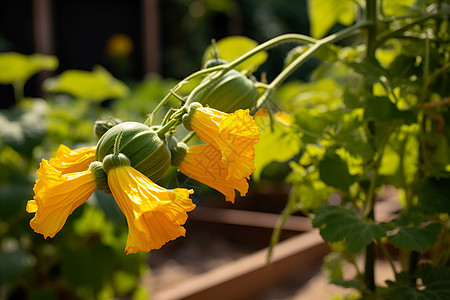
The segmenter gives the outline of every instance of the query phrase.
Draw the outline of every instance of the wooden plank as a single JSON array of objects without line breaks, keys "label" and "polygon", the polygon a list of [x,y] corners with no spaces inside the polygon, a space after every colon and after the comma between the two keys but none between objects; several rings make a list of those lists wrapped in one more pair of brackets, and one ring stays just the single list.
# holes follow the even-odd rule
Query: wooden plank
[{"label": "wooden plank", "polygon": [[197,276],[176,286],[158,292],[152,295],[152,300],[171,300],[180,299],[203,300],[209,299],[220,300],[239,300],[250,299],[255,296],[262,293],[269,288],[291,277],[293,273],[303,270],[307,272],[321,263],[322,257],[329,252],[329,246],[323,241],[317,229],[308,232],[278,243],[274,250],[270,264],[266,264],[267,248],[263,249],[236,261]]},{"label": "wooden plank", "polygon": [[144,73],[159,73],[160,69],[160,59],[159,22],[159,0],[141,0],[142,14],[142,43],[144,67]]},{"label": "wooden plank", "polygon": [[[235,209],[216,208],[206,207],[197,207],[194,211],[189,214],[189,219],[197,221],[216,223],[247,226],[274,229],[280,218],[279,214],[268,213]],[[311,221],[310,218],[299,216],[289,216],[283,226],[283,230],[286,230],[302,232],[308,231],[312,229]]]}]

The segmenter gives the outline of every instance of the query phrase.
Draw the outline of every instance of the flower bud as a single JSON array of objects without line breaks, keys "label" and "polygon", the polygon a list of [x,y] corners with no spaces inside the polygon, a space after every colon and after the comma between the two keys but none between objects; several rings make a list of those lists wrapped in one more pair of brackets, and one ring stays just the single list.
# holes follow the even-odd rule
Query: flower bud
[{"label": "flower bud", "polygon": [[122,122],[120,119],[115,118],[111,118],[107,120],[99,120],[95,121],[94,128],[94,133],[97,138],[101,138],[109,129]]},{"label": "flower bud", "polygon": [[190,124],[191,122],[192,117],[196,109],[199,108],[203,107],[200,103],[196,102],[194,102],[190,104],[188,108],[188,112],[182,116],[182,123],[185,128],[189,131],[193,131],[193,130]]},{"label": "flower bud", "polygon": [[171,154],[165,142],[159,138],[158,134],[154,130],[143,124],[135,122],[123,122],[113,127],[104,134],[98,142],[95,155],[95,161],[103,161],[107,155],[115,153],[114,148],[117,136],[122,132],[122,134],[118,141],[117,152],[122,154],[129,159],[131,166],[146,176],[153,181],[157,181],[165,174],[171,163]]},{"label": "flower bud", "polygon": [[90,164],[89,169],[94,175],[96,179],[97,187],[97,189],[109,194],[111,194],[111,190],[109,188],[107,180],[107,175],[103,167],[102,163],[98,161],[95,161]]},{"label": "flower bud", "polygon": [[205,78],[200,84],[205,86],[197,91],[194,91],[191,102],[198,102],[205,106],[207,106],[228,113],[234,112],[239,109],[244,109],[251,108],[255,105],[258,95],[254,82],[235,69],[231,69],[218,80],[218,81],[207,84],[217,72],[213,73]]},{"label": "flower bud", "polygon": [[167,139],[168,146],[171,154],[171,165],[177,167],[183,160],[187,153],[188,147],[185,143],[181,142],[179,142],[172,136],[168,136]]}]

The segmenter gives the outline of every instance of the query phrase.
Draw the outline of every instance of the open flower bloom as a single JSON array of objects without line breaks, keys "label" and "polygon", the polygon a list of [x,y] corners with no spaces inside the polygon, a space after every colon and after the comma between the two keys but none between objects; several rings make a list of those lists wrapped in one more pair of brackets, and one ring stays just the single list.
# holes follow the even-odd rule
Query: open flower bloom
[{"label": "open flower bloom", "polygon": [[83,171],[88,169],[90,163],[94,161],[95,155],[96,146],[80,148],[75,150],[71,150],[71,149],[64,145],[60,145],[56,153],[56,157],[49,160],[49,164],[58,170],[62,171],[63,174]]},{"label": "open flower bloom", "polygon": [[221,161],[226,164],[228,170],[227,179],[232,181],[232,178],[239,180],[243,178],[248,178],[255,169],[254,164],[254,158],[255,154],[254,145],[259,142],[260,133],[254,120],[249,114],[249,110],[244,110],[240,109],[233,113],[229,114],[207,107],[199,107],[194,110],[189,120],[189,125],[203,141],[214,146],[221,151]]},{"label": "open flower bloom", "polygon": [[245,177],[238,178],[234,177],[228,177],[228,169],[226,164],[222,162],[222,156],[220,150],[211,145],[198,145],[189,147],[184,158],[177,167],[181,172],[189,177],[205,184],[225,195],[227,201],[234,203],[235,195],[235,189],[240,192],[241,196],[245,196],[248,190],[249,185]]},{"label": "open flower bloom", "polygon": [[108,184],[117,203],[126,217],[129,229],[128,237],[125,252],[128,254],[135,253],[139,251],[149,251],[153,249],[158,249],[163,245],[169,241],[185,235],[185,228],[181,226],[187,221],[187,213],[195,208],[195,206],[188,196],[194,191],[182,188],[177,188],[172,190],[168,190],[159,186],[131,166],[119,166],[108,170]]},{"label": "open flower bloom", "polygon": [[86,201],[97,188],[96,179],[93,173],[89,170],[66,174],[52,166],[45,158],[41,163],[37,173],[38,179],[34,187],[35,198],[28,201],[26,209],[28,213],[35,213],[34,217],[30,222],[30,226],[38,233],[42,234],[45,238],[50,237],[54,237],[57,232],[61,230],[69,215],[79,206]]}]

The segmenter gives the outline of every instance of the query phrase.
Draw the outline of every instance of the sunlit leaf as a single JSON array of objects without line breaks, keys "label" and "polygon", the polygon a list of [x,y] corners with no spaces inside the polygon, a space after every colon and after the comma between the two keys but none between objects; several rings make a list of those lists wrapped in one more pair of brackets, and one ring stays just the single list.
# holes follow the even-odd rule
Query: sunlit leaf
[{"label": "sunlit leaf", "polygon": [[55,70],[59,64],[58,60],[55,56],[38,54],[26,55],[14,52],[6,52],[4,53],[0,53],[0,84],[11,84],[17,81],[24,83],[33,75],[43,70],[51,71]]},{"label": "sunlit leaf", "polygon": [[[244,36],[230,36],[215,42],[218,50],[217,57],[225,60],[230,62],[244,54],[259,45],[257,42],[251,39]],[[236,67],[237,71],[245,71],[249,73],[253,73],[261,65],[267,60],[268,54],[264,51],[258,53]],[[207,61],[213,58],[216,58],[215,48],[214,45],[209,45],[205,51],[203,57],[203,64]]]},{"label": "sunlit leaf", "polygon": [[377,224],[370,220],[363,220],[358,217],[354,211],[338,206],[325,205],[320,207],[316,210],[316,214],[313,220],[313,226],[320,228],[320,232],[325,241],[330,242],[336,242],[345,240],[351,253],[355,253],[361,250],[375,239],[378,239],[385,236],[388,229],[392,228],[391,225],[384,223]]},{"label": "sunlit leaf", "polygon": [[316,38],[321,38],[330,30],[332,26],[339,22],[343,25],[350,25],[354,22],[355,14],[357,9],[356,4],[353,0],[308,0],[308,12],[311,25],[311,35]]},{"label": "sunlit leaf", "polygon": [[129,92],[129,88],[121,81],[113,77],[107,70],[99,66],[95,66],[92,72],[80,70],[68,70],[57,76],[44,81],[43,86],[46,91],[53,93],[66,93],[80,99],[85,99],[93,101],[102,101],[107,99],[126,96]]},{"label": "sunlit leaf", "polygon": [[295,111],[299,109],[306,108],[322,113],[326,111],[333,110],[342,106],[341,97],[342,95],[340,86],[332,78],[327,77],[305,83],[298,81],[292,81],[281,86],[276,92],[273,99],[282,106],[285,111]]},{"label": "sunlit leaf", "polygon": [[427,225],[423,227],[419,226],[402,226],[398,227],[398,232],[388,237],[388,240],[396,246],[400,248],[416,251],[422,253],[426,251],[429,247],[435,244],[438,239],[442,226],[438,223],[433,223]]},{"label": "sunlit leaf", "polygon": [[253,172],[252,176],[255,180],[259,180],[262,172],[265,166],[274,161],[281,162],[287,161],[289,159],[299,152],[301,143],[297,132],[296,132],[287,124],[283,124],[279,122],[275,121],[272,129],[268,117],[261,117],[256,119],[261,133],[260,143],[255,145],[255,159],[254,161],[256,170]]},{"label": "sunlit leaf", "polygon": [[416,0],[397,0],[393,1],[382,1],[384,13],[388,16],[399,16],[407,14],[411,9],[411,8],[415,2],[419,2]]}]

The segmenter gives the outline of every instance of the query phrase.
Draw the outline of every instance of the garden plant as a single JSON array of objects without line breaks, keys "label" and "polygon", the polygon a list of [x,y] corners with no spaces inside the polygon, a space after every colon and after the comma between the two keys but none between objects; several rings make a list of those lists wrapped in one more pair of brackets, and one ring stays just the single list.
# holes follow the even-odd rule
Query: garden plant
[{"label": "garden plant", "polygon": [[[171,180],[181,173],[223,194],[224,201],[232,202],[249,191],[250,175],[255,182],[276,178],[268,175],[282,165],[290,167],[283,179],[291,186],[289,199],[273,234],[268,254],[268,263],[287,216],[300,213],[308,216],[333,251],[325,258],[324,269],[332,283],[355,290],[352,299],[444,299],[450,298],[450,147],[449,108],[450,30],[448,1],[415,0],[308,0],[311,35],[291,34],[281,35],[260,44],[243,36],[231,36],[211,43],[204,53],[203,68],[178,82],[150,77],[131,89],[99,65],[91,71],[68,70],[43,82],[43,87],[50,95],[46,100],[23,98],[23,86],[38,71],[57,69],[58,59],[52,56],[0,53],[0,84],[13,84],[17,105],[0,113],[0,177],[2,181],[0,208],[0,298],[103,298],[122,297],[145,298],[145,293],[138,283],[147,268],[145,255],[184,235],[189,212],[195,209],[195,191]],[[402,209],[393,221],[379,222],[374,210],[378,192],[394,186]],[[283,44],[292,45],[280,74],[267,74],[261,71],[273,48]],[[395,278],[381,285],[375,283],[375,262],[380,256],[390,264]],[[305,62],[313,60],[317,65],[306,82],[290,80],[292,73],[301,71]],[[341,271],[344,260],[353,265],[357,275],[350,279]],[[356,263],[358,254],[364,257],[364,265]],[[108,105],[101,105],[109,98],[118,98]]]}]

